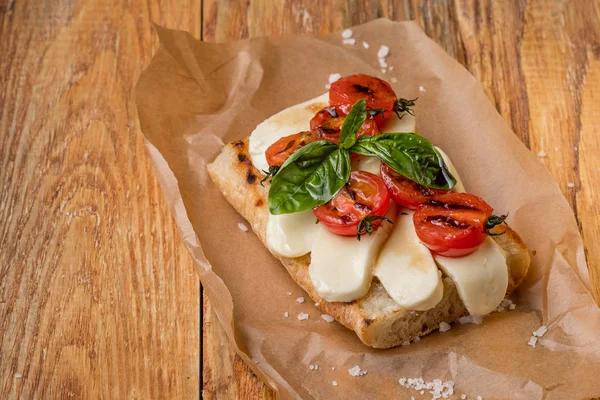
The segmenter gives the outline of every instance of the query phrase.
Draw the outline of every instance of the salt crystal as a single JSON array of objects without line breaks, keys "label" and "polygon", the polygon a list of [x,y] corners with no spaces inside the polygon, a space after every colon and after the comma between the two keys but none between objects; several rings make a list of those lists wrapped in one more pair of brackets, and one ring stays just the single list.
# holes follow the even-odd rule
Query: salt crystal
[{"label": "salt crystal", "polygon": [[396,77],[392,77],[391,80],[392,83],[397,83],[398,81]]},{"label": "salt crystal", "polygon": [[292,292],[287,292],[286,294],[289,296],[291,296]]},{"label": "salt crystal", "polygon": [[325,87],[326,89],[330,89],[331,85],[332,84],[326,84]]},{"label": "salt crystal", "polygon": [[369,48],[369,44],[367,42],[363,41],[362,44],[365,49],[368,49]]},{"label": "salt crystal", "polygon": [[309,318],[309,315],[306,313],[302,313],[302,312],[298,314],[298,320],[305,320]]},{"label": "salt crystal", "polygon": [[385,45],[382,45],[378,51],[377,56],[380,58],[384,58],[388,56],[389,54],[389,47]]},{"label": "salt crystal", "polygon": [[304,303],[305,299],[304,301],[304,297],[298,297],[296,300],[296,302],[301,304]]},{"label": "salt crystal", "polygon": [[355,45],[356,41],[354,38],[348,38],[350,39],[345,39],[343,40],[343,44],[348,45]]},{"label": "salt crystal", "polygon": [[468,397],[464,394],[462,394],[461,396],[461,400],[462,398],[463,400],[467,398]]},{"label": "salt crystal", "polygon": [[334,318],[332,316],[325,314],[321,314],[321,318],[327,322],[330,323],[334,321]]},{"label": "salt crystal", "polygon": [[383,69],[382,67],[381,72],[385,74],[386,73],[386,69],[384,67]]},{"label": "salt crystal", "polygon": [[509,309],[512,310],[514,310],[516,308],[516,304],[511,304],[510,306],[509,304]]},{"label": "salt crystal", "polygon": [[450,324],[449,324],[445,322],[441,322],[439,326],[439,331],[441,332],[445,332],[450,330],[451,328]]},{"label": "salt crystal", "polygon": [[309,365],[309,369],[312,370],[316,369],[315,368],[314,365],[310,364],[312,365]]},{"label": "salt crystal", "polygon": [[406,346],[410,345],[410,341],[405,341],[401,343],[401,346]]},{"label": "salt crystal", "polygon": [[575,186],[575,184],[571,182],[569,182],[568,184],[567,182],[567,187],[572,188],[576,187]]},{"label": "salt crystal", "polygon": [[548,331],[547,327],[543,325],[534,332],[533,331],[533,336],[540,337],[541,337]]},{"label": "salt crystal", "polygon": [[336,382],[335,380],[331,382],[332,386],[338,386],[337,380]]},{"label": "salt crystal", "polygon": [[240,222],[239,224],[238,222],[238,227],[241,231],[246,232],[249,230],[247,226],[244,224]]},{"label": "salt crystal", "polygon": [[540,157],[545,157],[548,155],[542,150],[538,152],[537,156]]},{"label": "salt crystal", "polygon": [[395,68],[393,66],[389,66],[388,70],[391,71]]},{"label": "salt crystal", "polygon": [[353,31],[350,29],[344,29],[346,30],[342,31],[342,38],[347,39],[351,38],[353,35]]},{"label": "salt crystal", "polygon": [[359,366],[357,365],[348,370],[349,374],[354,377],[358,377],[367,374],[367,371],[365,371],[361,370]]},{"label": "salt crystal", "polygon": [[477,396],[477,400],[482,400],[482,396]]},{"label": "salt crystal", "polygon": [[16,373],[15,376],[16,379],[20,379],[22,378],[22,374],[18,373]]},{"label": "salt crystal", "polygon": [[528,345],[533,346],[531,347],[535,347],[536,345],[537,339],[538,341],[537,337],[533,336],[531,336],[529,342],[528,340]]},{"label": "salt crystal", "polygon": [[419,342],[421,339],[421,338],[417,336],[413,341],[415,343]]},{"label": "salt crystal", "polygon": [[420,92],[424,92],[427,90],[423,87],[425,86],[420,85],[422,86],[419,86],[419,90]]},{"label": "salt crystal", "polygon": [[286,317],[289,317],[289,313],[287,312],[288,311],[284,312],[283,316],[284,314],[284,317],[288,318]]},{"label": "salt crystal", "polygon": [[574,151],[578,151],[578,146],[575,146],[573,147]]},{"label": "salt crystal", "polygon": [[554,148],[555,152],[556,152],[560,149],[557,147]]}]

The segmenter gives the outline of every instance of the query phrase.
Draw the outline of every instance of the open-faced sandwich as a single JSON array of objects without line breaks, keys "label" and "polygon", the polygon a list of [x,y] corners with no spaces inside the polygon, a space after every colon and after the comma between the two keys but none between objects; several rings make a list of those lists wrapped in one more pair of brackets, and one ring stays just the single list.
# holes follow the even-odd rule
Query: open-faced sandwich
[{"label": "open-faced sandwich", "polygon": [[332,83],[329,93],[281,111],[258,125],[249,138],[228,144],[208,168],[211,177],[229,202],[246,220],[272,254],[280,260],[294,280],[307,292],[321,310],[355,332],[364,343],[375,348],[388,348],[405,343],[466,315],[481,316],[492,312],[523,280],[531,263],[527,250],[520,238],[484,200],[466,191],[448,156],[439,148],[415,133],[414,100],[398,98],[390,85],[381,79],[365,75],[351,75]]}]

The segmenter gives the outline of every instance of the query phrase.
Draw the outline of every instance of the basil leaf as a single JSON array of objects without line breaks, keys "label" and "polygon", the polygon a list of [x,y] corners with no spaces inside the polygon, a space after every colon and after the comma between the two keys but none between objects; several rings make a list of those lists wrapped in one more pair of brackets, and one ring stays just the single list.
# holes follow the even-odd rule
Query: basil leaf
[{"label": "basil leaf", "polygon": [[356,141],[356,134],[365,122],[367,113],[366,112],[366,103],[364,99],[359,99],[353,106],[351,110],[344,120],[341,128],[340,137],[340,147],[344,149],[348,149],[354,145]]},{"label": "basil leaf", "polygon": [[451,189],[457,182],[448,169],[441,155],[427,139],[412,133],[389,133],[375,136],[362,136],[349,151],[362,155],[377,157],[398,173],[424,186],[441,189]]},{"label": "basil leaf", "polygon": [[269,210],[273,215],[293,213],[307,210],[326,203],[341,189],[348,180],[350,175],[350,155],[347,149],[341,149],[336,145],[329,141],[322,140],[313,142],[299,149],[290,156],[272,179],[268,197]]}]

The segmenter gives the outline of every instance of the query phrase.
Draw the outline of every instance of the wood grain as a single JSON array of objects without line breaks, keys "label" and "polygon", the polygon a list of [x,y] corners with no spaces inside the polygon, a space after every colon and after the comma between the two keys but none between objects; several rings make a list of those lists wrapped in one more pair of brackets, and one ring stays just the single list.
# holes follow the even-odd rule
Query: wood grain
[{"label": "wood grain", "polygon": [[0,399],[198,398],[199,391],[199,286],[190,258],[179,237],[147,156],[139,129],[132,90],[142,69],[148,64],[158,44],[150,21],[200,34],[200,1],[123,1],[117,0],[48,2],[0,0],[0,265]]},{"label": "wood grain", "polygon": [[[481,83],[490,100],[522,141],[536,154],[547,154],[539,159],[556,179],[575,212],[585,243],[595,300],[600,302],[600,228],[597,223],[600,207],[597,201],[600,196],[600,112],[597,105],[600,100],[600,9],[599,2],[549,1],[465,1],[457,0],[351,1],[285,0],[276,2],[264,0],[248,2],[204,0],[203,36],[205,40],[224,42],[253,36],[312,33],[328,33],[381,17],[397,20],[415,19],[428,35],[470,71]],[[236,373],[234,367],[242,361],[230,351],[225,351],[227,341],[207,303],[203,335],[204,356],[203,363],[204,394],[208,398],[271,398],[274,394],[245,367]],[[255,390],[245,392],[243,397],[237,388],[254,386]]]}]

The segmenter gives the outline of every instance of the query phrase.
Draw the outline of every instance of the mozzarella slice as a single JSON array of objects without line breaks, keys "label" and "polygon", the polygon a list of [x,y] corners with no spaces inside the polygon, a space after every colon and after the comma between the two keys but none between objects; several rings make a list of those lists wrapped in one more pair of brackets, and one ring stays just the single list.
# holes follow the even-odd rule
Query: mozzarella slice
[{"label": "mozzarella slice", "polygon": [[470,314],[474,316],[481,316],[493,312],[505,297],[508,284],[508,273],[505,253],[491,238],[487,237],[482,245],[474,252],[468,255],[460,257],[445,257],[435,254],[435,260],[440,267],[455,283],[460,297]]},{"label": "mozzarella slice", "polygon": [[374,174],[378,176],[380,175],[380,169],[381,161],[376,157],[362,156],[358,156],[358,158],[352,162],[352,170],[360,170],[369,172]]},{"label": "mozzarella slice", "polygon": [[428,248],[417,237],[412,219],[413,211],[403,209],[394,222],[393,230],[388,240],[382,249],[376,263],[374,275],[378,277],[382,285],[393,300],[402,307],[411,310],[425,311],[435,307],[443,297],[443,286],[441,275]]},{"label": "mozzarella slice", "polygon": [[459,193],[466,192],[465,188],[458,174],[458,173],[450,159],[445,152],[442,151],[439,147],[435,146],[436,150],[440,153],[450,172],[456,180],[456,184],[453,189],[453,191]]},{"label": "mozzarella slice", "polygon": [[[372,279],[372,271],[376,257],[380,248],[385,241],[391,230],[392,225],[383,221],[379,228],[371,235],[362,235],[360,242],[353,236],[342,236],[332,233],[324,227],[320,227],[315,236],[311,253],[311,262],[309,268],[309,274],[316,291],[324,300],[331,302],[349,302],[363,297],[369,290]],[[392,202],[387,214],[390,219],[394,218],[396,207]]]},{"label": "mozzarella slice", "polygon": [[269,249],[274,253],[280,256],[287,257],[298,257],[306,254],[310,252],[312,247],[313,239],[319,230],[319,226],[315,223],[316,219],[311,209],[302,212],[278,215],[269,215],[266,232],[266,239]]},{"label": "mozzarella slice", "polygon": [[288,108],[278,113],[267,119],[258,125],[251,134],[249,140],[249,151],[252,162],[257,169],[262,170],[268,170],[269,166],[266,159],[265,152],[267,148],[281,138],[293,134],[310,130],[310,121],[319,110],[328,106],[328,92],[318,97]]}]

